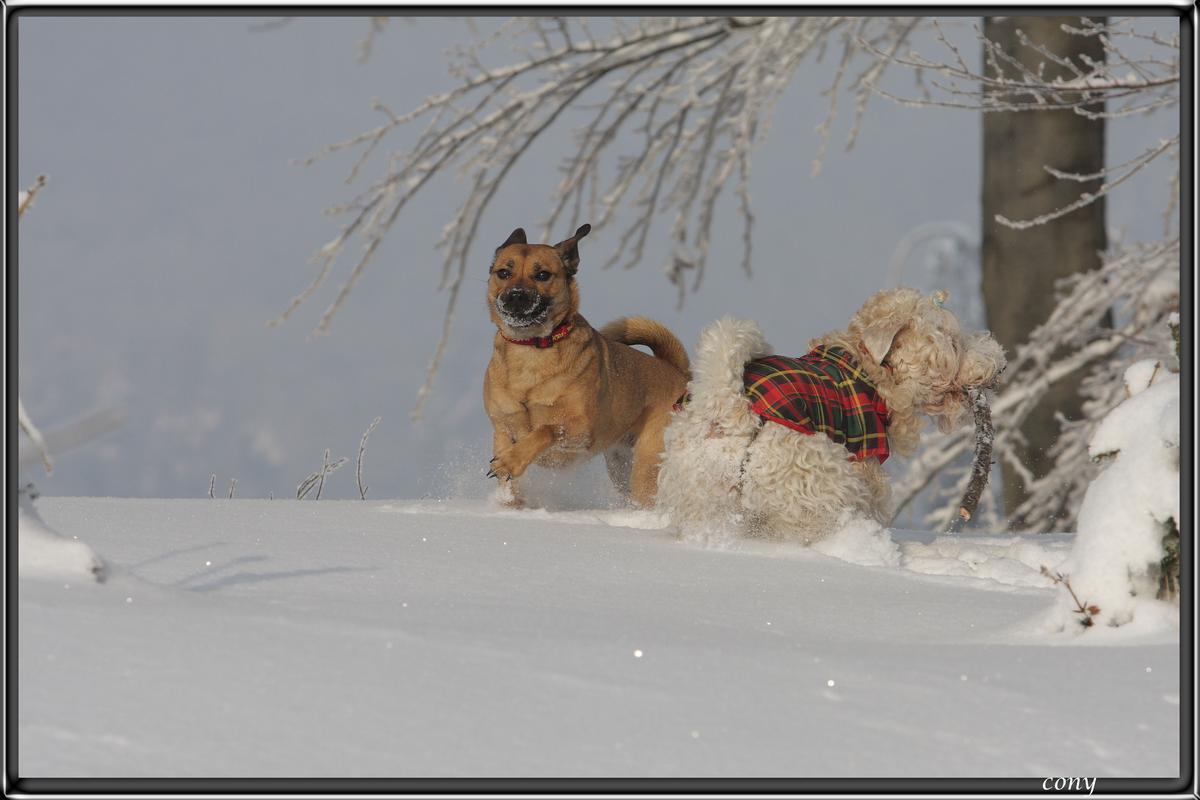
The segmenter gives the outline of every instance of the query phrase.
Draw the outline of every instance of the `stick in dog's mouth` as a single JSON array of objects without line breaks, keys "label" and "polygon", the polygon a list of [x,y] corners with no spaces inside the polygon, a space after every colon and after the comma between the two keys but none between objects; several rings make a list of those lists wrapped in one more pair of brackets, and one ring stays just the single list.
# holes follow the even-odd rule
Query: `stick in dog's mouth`
[{"label": "stick in dog's mouth", "polygon": [[538,298],[533,307],[525,314],[517,315],[507,310],[503,305],[499,295],[495,301],[495,306],[499,315],[504,323],[516,332],[521,332],[525,329],[541,326],[547,322],[553,302],[551,299],[539,294]]},{"label": "stick in dog's mouth", "polygon": [[995,389],[1004,368],[1002,366],[989,380],[971,387],[967,387],[965,391],[972,407],[975,432],[975,443],[971,474],[964,492],[958,512],[951,521],[947,533],[959,533],[973,516],[987,484],[992,465],[991,457],[994,437],[991,409],[986,392]]}]

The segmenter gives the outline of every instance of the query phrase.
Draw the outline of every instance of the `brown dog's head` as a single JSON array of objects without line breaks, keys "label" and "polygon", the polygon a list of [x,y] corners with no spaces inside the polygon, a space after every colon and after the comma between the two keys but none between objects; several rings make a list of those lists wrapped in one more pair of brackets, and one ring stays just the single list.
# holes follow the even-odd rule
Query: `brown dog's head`
[{"label": "brown dog's head", "polygon": [[500,330],[513,339],[549,335],[556,325],[578,310],[578,291],[574,278],[579,265],[578,241],[590,233],[591,225],[585,224],[578,228],[573,236],[554,245],[527,243],[525,231],[518,227],[496,251],[490,271],[487,296],[491,317]]},{"label": "brown dog's head", "polygon": [[977,332],[965,336],[955,315],[944,307],[946,292],[937,292],[927,298],[914,289],[900,288],[880,292],[871,297],[852,317],[848,330],[849,335],[858,342],[861,355],[873,364],[884,368],[880,382],[891,405],[902,405],[934,417],[943,432],[949,432],[962,422],[970,407],[966,389],[988,385],[996,378],[1006,363],[1002,348],[988,332]]}]

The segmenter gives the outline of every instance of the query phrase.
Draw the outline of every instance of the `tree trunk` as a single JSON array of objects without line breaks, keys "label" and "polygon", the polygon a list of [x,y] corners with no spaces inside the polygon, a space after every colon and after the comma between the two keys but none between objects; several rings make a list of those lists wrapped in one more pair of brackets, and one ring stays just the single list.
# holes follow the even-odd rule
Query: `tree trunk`
[{"label": "tree trunk", "polygon": [[[1067,275],[1100,267],[1100,254],[1106,247],[1104,198],[1051,222],[1024,230],[1014,230],[994,221],[998,213],[1012,220],[1030,219],[1070,204],[1084,191],[1094,191],[1101,184],[1057,180],[1043,169],[1046,165],[1072,173],[1094,174],[1104,167],[1105,129],[1103,120],[1093,120],[1069,110],[985,113],[983,117],[982,244],[982,283],[989,328],[1011,355],[1034,328],[1046,320],[1055,305],[1055,280]],[[1070,76],[1068,71],[1019,41],[1017,31],[1056,54],[1083,66],[1082,55],[1101,62],[1105,57],[1098,37],[1073,36],[1060,29],[1064,22],[1078,28],[1079,17],[1043,16],[985,17],[984,35],[1022,63],[1035,69],[1043,63],[1045,77]],[[1024,445],[1018,445],[1018,456],[1035,476],[1044,476],[1052,466],[1046,453],[1059,434],[1058,412],[1073,420],[1080,416],[1079,384],[1082,371],[1055,385],[1022,426]],[[1027,494],[1016,471],[1004,463],[1004,509],[1010,516]],[[1013,529],[1047,520],[1009,520]],[[1012,67],[1000,64],[1000,71],[1012,77]],[[985,68],[993,75],[997,68],[985,61]]]}]

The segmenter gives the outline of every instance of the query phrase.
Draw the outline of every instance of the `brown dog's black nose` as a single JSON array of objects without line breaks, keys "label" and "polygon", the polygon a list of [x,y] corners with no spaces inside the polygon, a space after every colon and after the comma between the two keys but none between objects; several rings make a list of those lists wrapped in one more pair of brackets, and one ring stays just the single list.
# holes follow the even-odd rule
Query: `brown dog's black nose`
[{"label": "brown dog's black nose", "polygon": [[502,293],[502,301],[505,307],[517,312],[523,311],[532,307],[537,298],[537,292],[528,290],[520,287],[514,287]]}]

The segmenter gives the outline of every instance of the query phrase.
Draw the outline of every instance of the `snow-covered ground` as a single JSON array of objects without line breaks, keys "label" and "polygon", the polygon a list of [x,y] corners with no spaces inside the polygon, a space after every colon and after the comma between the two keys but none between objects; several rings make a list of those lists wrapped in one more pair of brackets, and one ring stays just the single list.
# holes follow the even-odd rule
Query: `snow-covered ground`
[{"label": "snow-covered ground", "polygon": [[238,500],[125,500],[42,497],[36,509],[51,529],[86,542],[105,560],[106,581],[28,574],[19,584],[19,775],[24,776],[1174,776],[1179,768],[1179,631],[1046,633],[1038,625],[1058,590],[1037,572],[1065,560],[1071,536],[957,536],[853,528],[812,550],[757,542],[717,551],[676,540],[654,513],[613,510],[499,512],[480,501],[310,502]]}]

